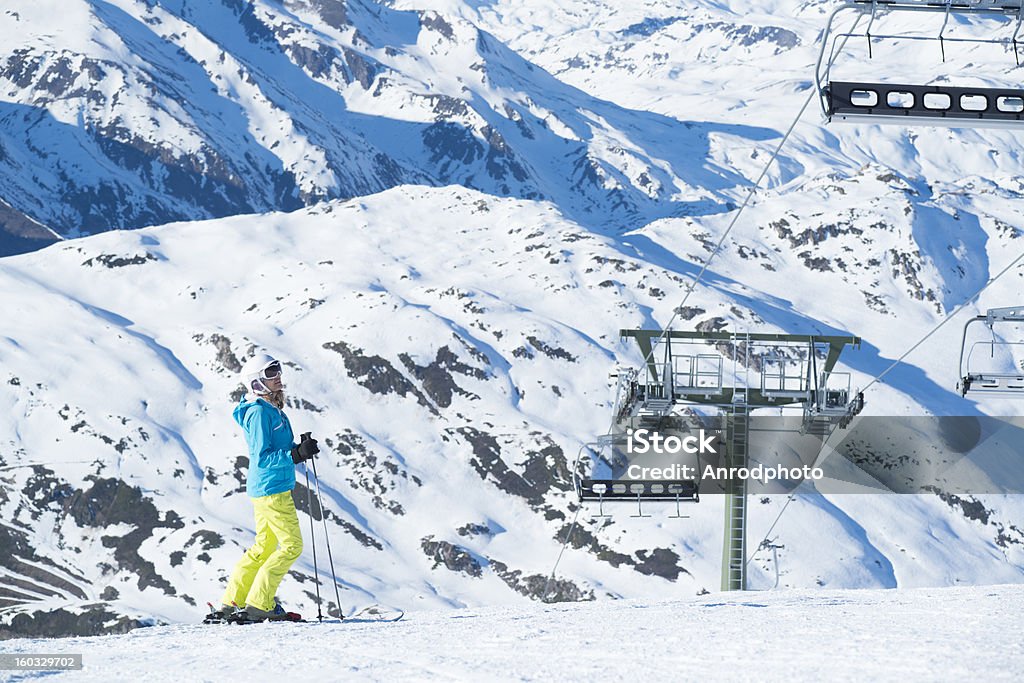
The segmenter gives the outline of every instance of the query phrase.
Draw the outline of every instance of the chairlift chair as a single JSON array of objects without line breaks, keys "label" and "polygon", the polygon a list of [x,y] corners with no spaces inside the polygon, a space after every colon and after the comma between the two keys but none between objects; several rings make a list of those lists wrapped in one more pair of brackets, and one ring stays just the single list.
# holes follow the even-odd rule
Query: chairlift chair
[{"label": "chairlift chair", "polygon": [[[870,58],[873,39],[920,40],[938,41],[944,62],[946,42],[986,43],[1012,46],[1018,67],[1021,59],[1021,37],[1024,0],[847,0],[830,16],[822,42],[815,73],[822,111],[827,121],[911,125],[946,125],[956,127],[1024,127],[1024,90],[1017,88],[968,87],[831,80],[831,68],[841,46],[836,44],[839,38],[867,37]],[[946,16],[936,36],[887,35],[871,32],[880,14],[899,11],[941,13]],[[946,36],[945,32],[951,15],[1006,17],[1015,20],[1014,32],[1009,39],[989,39]],[[833,32],[833,22],[840,13],[849,10],[859,14],[857,23],[865,16],[870,17],[865,33]]]},{"label": "chairlift chair", "polygon": [[[606,435],[597,441],[581,446],[572,470],[573,488],[581,502],[597,502],[599,507],[596,517],[608,517],[603,508],[605,502],[620,502],[637,503],[637,517],[647,517],[642,512],[641,501],[676,502],[676,511],[675,518],[683,518],[680,508],[681,503],[695,503],[700,501],[697,481],[688,479],[668,480],[662,479],[654,480],[599,478],[584,475],[580,465],[584,451],[588,451],[593,460],[601,460],[614,467],[614,452],[615,438],[611,435]],[[613,454],[611,458],[603,456],[605,449],[612,447]]]},{"label": "chairlift chair", "polygon": [[[985,315],[972,318],[965,324],[960,355],[960,379],[957,387],[962,396],[985,393],[1007,395],[1024,395],[1024,368],[1020,368],[1015,372],[992,369],[978,369],[979,364],[974,355],[975,350],[985,347],[989,348],[989,357],[994,359],[996,347],[1011,351],[1014,347],[1024,347],[1024,340],[1012,341],[996,339],[995,325],[1008,323],[1017,325],[1019,331],[1024,319],[1024,306],[989,309]],[[969,327],[979,322],[989,329],[992,336],[989,341],[974,341],[968,348]]]}]

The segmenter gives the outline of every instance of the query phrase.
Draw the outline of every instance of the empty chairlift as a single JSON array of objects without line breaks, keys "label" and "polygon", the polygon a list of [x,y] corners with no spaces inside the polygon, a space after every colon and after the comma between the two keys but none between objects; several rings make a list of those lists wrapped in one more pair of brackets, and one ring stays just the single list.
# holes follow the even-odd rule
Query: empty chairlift
[{"label": "empty chairlift", "polygon": [[[1021,54],[1022,0],[898,0],[891,2],[864,0],[848,0],[830,16],[823,40],[816,70],[816,80],[823,113],[828,121],[933,125],[945,125],[959,127],[1024,127],[1024,89],[1008,87],[977,87],[857,81],[837,81],[831,79],[833,63],[848,39],[867,38],[870,57],[872,53],[872,41],[878,39],[911,40],[928,40],[937,42],[944,62],[946,42],[963,42],[999,44],[1011,47],[1019,67]],[[945,17],[936,35],[889,35],[872,32],[883,13],[902,12],[942,13]],[[985,39],[948,36],[946,32],[951,14],[1001,18],[1012,25],[1012,35],[1002,39]],[[858,19],[868,18],[866,31],[840,33],[833,30],[834,19],[845,11],[859,13]]]},{"label": "empty chairlift", "polygon": [[[1024,306],[989,309],[986,315],[973,318],[965,324],[960,356],[960,380],[957,388],[963,396],[985,393],[1018,396],[1024,396]],[[991,336],[988,340],[971,340],[970,327],[979,322],[988,328]],[[997,325],[1003,334],[1013,334],[1011,337],[998,336],[996,331]]]}]

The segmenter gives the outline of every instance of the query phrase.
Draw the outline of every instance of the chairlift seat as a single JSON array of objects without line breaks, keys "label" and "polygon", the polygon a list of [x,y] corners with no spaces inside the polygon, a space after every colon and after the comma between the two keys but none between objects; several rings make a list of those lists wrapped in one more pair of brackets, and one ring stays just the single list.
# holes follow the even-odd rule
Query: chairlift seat
[{"label": "chairlift seat", "polygon": [[[1024,373],[979,370],[977,361],[972,362],[972,353],[977,346],[991,346],[993,355],[995,348],[1017,347],[1024,345],[1024,340],[1004,341],[997,341],[995,334],[995,325],[1009,323],[1017,326],[1018,330],[1024,321],[1024,306],[990,308],[985,315],[980,315],[968,320],[964,327],[959,362],[961,378],[957,387],[962,396],[966,397],[968,393],[982,393],[1012,395],[1024,394]],[[992,331],[993,336],[991,341],[976,341],[968,347],[969,327],[977,323],[981,323]]]},{"label": "chairlift seat", "polygon": [[[952,12],[966,13],[975,12],[990,12],[1006,15],[1010,15],[1021,8],[1022,0],[953,0],[949,7]],[[941,0],[878,0],[877,5],[882,9],[888,10],[897,9],[913,9],[940,12],[945,11],[947,5]],[[846,0],[847,4],[858,6],[872,6],[872,0]]]},{"label": "chairlift seat", "polygon": [[975,393],[998,393],[1003,394],[1024,393],[1024,375],[1010,374],[978,373],[980,374],[970,374],[962,378],[960,385],[961,394],[965,396],[968,392]]},{"label": "chairlift seat", "polygon": [[[1002,45],[1011,48],[1017,65],[1021,65],[1021,33],[1024,28],[1024,13],[1021,0],[846,0],[844,5],[834,10],[825,29],[815,71],[815,79],[823,113],[829,122],[853,122],[883,124],[965,127],[1024,127],[1024,91],[1012,88],[959,87],[940,85],[921,85],[836,81],[831,78],[832,64],[849,38],[866,37],[869,58],[873,57],[872,40],[882,39],[935,41],[939,45],[942,61],[946,61],[946,43],[985,43]],[[933,36],[878,33],[873,30],[877,17],[888,13],[901,11],[939,13],[946,15],[937,34]],[[951,15],[991,16],[1017,20],[1010,38],[984,38],[945,35]],[[835,33],[832,28],[835,17],[847,9],[861,14],[849,33]],[[863,33],[853,33],[862,17],[870,17]]]},{"label": "chairlift seat", "polygon": [[693,480],[662,480],[604,479],[578,479],[577,484],[577,492],[581,501],[636,501],[636,499],[666,501],[699,502],[698,484]]},{"label": "chairlift seat", "polygon": [[1004,88],[960,87],[933,85],[919,85],[864,82],[831,81],[825,90],[826,114],[831,121],[847,122],[940,125],[956,127],[1024,127],[1024,90]]}]

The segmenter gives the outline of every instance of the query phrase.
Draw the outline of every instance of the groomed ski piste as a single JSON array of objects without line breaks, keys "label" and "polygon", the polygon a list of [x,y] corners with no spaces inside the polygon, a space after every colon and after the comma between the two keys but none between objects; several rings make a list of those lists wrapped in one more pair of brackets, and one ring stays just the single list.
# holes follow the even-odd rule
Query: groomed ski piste
[{"label": "groomed ski piste", "polygon": [[2,643],[0,652],[83,654],[82,671],[40,674],[0,672],[0,680],[151,681],[293,680],[298,681],[374,680],[587,681],[906,681],[948,680],[1017,681],[1024,666],[1024,638],[1020,625],[1024,594],[1017,585],[898,590],[804,590],[712,594],[675,601],[623,600],[580,604],[530,605],[410,613],[398,623],[280,623],[245,626],[169,626],[140,629],[124,635],[55,640],[31,639]]}]

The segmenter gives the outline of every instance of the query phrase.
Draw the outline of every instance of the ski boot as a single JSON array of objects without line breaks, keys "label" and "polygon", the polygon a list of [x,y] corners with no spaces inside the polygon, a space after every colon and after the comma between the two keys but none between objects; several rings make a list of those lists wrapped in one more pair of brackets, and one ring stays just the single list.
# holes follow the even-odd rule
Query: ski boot
[{"label": "ski boot", "polygon": [[274,609],[269,611],[259,609],[251,605],[247,605],[244,609],[238,611],[228,620],[232,623],[241,624],[259,623],[266,621],[291,621],[296,622],[303,621],[300,614],[286,611],[281,605],[276,603]]},{"label": "ski boot", "polygon": [[214,624],[227,623],[230,616],[234,614],[237,610],[237,606],[222,604],[219,609],[213,605],[213,603],[207,602],[209,608],[209,612],[203,620],[203,624]]}]

